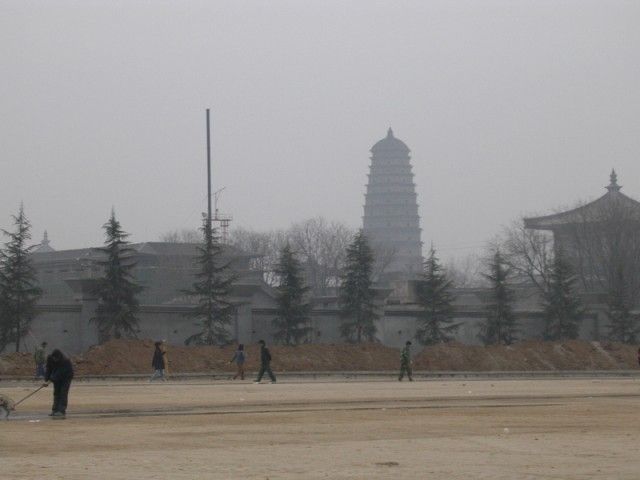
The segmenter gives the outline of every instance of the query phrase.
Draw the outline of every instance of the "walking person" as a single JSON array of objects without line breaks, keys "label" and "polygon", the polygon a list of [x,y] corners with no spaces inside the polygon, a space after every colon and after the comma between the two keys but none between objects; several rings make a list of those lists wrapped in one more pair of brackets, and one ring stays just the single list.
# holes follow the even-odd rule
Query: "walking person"
[{"label": "walking person", "polygon": [[155,341],[155,348],[152,360],[152,368],[155,370],[149,381],[151,382],[157,379],[161,379],[162,381],[166,381],[165,372],[167,369],[168,362],[166,356],[166,351],[162,341]]},{"label": "walking person", "polygon": [[260,383],[261,380],[265,372],[268,374],[271,380],[271,383],[276,383],[276,378],[271,369],[270,364],[272,358],[269,349],[267,348],[264,340],[259,340],[260,350],[260,356],[261,364],[257,379],[254,383]]},{"label": "walking person", "polygon": [[241,380],[244,380],[244,364],[246,360],[246,355],[244,351],[244,345],[239,343],[237,349],[233,357],[229,363],[236,363],[237,371],[233,378],[231,379],[235,380],[239,375]]},{"label": "walking person", "polygon": [[34,353],[35,371],[35,378],[45,378],[45,374],[46,352],[47,342],[43,342],[38,348],[37,346]]},{"label": "walking person", "polygon": [[168,379],[168,375],[170,374],[169,367],[170,363],[168,357],[167,348],[167,344],[165,340],[163,340],[161,346],[163,354],[163,381],[167,381]]},{"label": "walking person", "polygon": [[54,389],[52,411],[50,415],[54,419],[62,419],[66,418],[66,412],[68,401],[68,394],[74,374],[72,363],[60,350],[56,349],[46,358],[46,363],[45,382],[43,386],[48,386],[49,382],[53,383]]},{"label": "walking person", "polygon": [[400,357],[400,374],[398,380],[402,381],[406,372],[409,381],[413,381],[412,377],[411,354],[410,348],[412,344],[410,341],[407,341],[404,348],[402,349]]}]

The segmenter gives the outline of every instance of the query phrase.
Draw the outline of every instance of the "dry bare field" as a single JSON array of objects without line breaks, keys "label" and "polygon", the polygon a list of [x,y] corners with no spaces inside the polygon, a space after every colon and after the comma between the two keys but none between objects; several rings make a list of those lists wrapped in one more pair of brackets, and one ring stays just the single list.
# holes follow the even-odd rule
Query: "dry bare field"
[{"label": "dry bare field", "polygon": [[[640,448],[636,437],[640,427],[640,383],[639,379],[599,379],[507,380],[456,380],[403,383],[386,381],[354,382],[286,382],[273,385],[229,382],[192,383],[182,382],[158,384],[138,383],[77,382],[72,386],[68,420],[54,422],[46,417],[51,391],[41,391],[22,405],[9,421],[0,422],[0,479],[271,479],[477,479],[582,479],[589,478],[638,479],[640,470]],[[31,384],[3,384],[0,392],[17,399],[30,391]]]}]

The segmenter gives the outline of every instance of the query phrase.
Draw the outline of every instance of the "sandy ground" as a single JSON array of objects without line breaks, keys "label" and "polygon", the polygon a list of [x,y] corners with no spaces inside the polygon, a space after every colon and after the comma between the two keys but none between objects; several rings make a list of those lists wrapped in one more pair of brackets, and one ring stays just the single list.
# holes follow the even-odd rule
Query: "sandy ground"
[{"label": "sandy ground", "polygon": [[[640,427],[640,379],[558,379],[554,380],[464,380],[405,382],[295,382],[259,385],[227,382],[205,383],[76,383],[72,386],[68,419],[54,422],[46,417],[51,391],[41,391],[18,408],[8,421],[0,421],[0,479],[159,479],[413,479],[583,479],[587,478],[636,479],[640,477],[640,448],[636,437]],[[4,383],[0,392],[18,400],[31,390],[31,384],[11,385]]]}]

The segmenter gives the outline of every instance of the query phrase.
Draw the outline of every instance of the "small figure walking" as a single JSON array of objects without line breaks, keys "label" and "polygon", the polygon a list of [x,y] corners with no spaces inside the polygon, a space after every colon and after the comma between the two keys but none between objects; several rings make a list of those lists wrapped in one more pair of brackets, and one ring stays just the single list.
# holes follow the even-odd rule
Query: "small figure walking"
[{"label": "small figure walking", "polygon": [[271,383],[276,383],[276,378],[271,369],[270,364],[272,358],[269,349],[267,348],[264,340],[259,340],[261,365],[256,381],[253,383],[260,383],[261,380],[265,372],[268,374],[271,380]]},{"label": "small figure walking", "polygon": [[640,367],[640,348],[638,350],[637,357],[638,363]]},{"label": "small figure walking", "polygon": [[402,349],[400,357],[400,374],[398,380],[402,382],[405,372],[406,372],[409,381],[413,381],[412,376],[411,357],[411,353],[410,348],[412,344],[410,341],[407,341],[404,348]]},{"label": "small figure walking", "polygon": [[235,380],[239,375],[241,380],[244,380],[244,364],[246,359],[246,355],[244,351],[244,345],[239,343],[237,349],[233,357],[229,363],[236,363],[237,371],[233,378],[231,379]]},{"label": "small figure walking", "polygon": [[38,347],[37,347],[34,353],[35,371],[35,378],[45,378],[46,348],[48,342],[44,342]]},{"label": "small figure walking", "polygon": [[151,382],[157,379],[161,379],[162,381],[166,381],[165,372],[167,369],[168,362],[166,356],[166,351],[164,345],[162,341],[155,341],[155,347],[154,354],[152,360],[152,368],[155,370],[149,381]]},{"label": "small figure walking", "polygon": [[56,349],[46,358],[46,365],[45,382],[43,386],[47,387],[50,381],[54,386],[52,411],[50,415],[53,419],[62,419],[66,418],[66,412],[68,401],[68,394],[74,374],[72,363],[60,350]]}]

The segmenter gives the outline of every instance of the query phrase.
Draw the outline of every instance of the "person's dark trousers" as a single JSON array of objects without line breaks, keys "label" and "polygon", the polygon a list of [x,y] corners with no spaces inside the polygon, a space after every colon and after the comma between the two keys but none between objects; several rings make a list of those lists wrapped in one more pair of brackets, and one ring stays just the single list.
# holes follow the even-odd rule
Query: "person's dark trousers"
[{"label": "person's dark trousers", "polygon": [[52,412],[60,412],[66,414],[67,405],[68,401],[68,394],[71,384],[71,380],[68,380],[60,382],[54,382],[54,398],[52,408]]},{"label": "person's dark trousers", "polygon": [[410,381],[412,381],[412,369],[410,365],[411,364],[408,364],[402,363],[401,366],[399,378],[400,382],[403,378],[405,373],[405,371]]},{"label": "person's dark trousers", "polygon": [[269,375],[271,381],[275,382],[276,378],[271,369],[270,364],[271,363],[267,363],[265,364],[261,364],[261,367],[259,371],[258,376],[256,382],[260,382],[265,372]]}]

